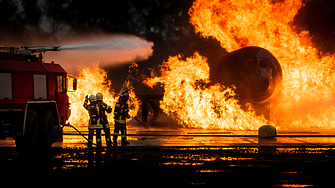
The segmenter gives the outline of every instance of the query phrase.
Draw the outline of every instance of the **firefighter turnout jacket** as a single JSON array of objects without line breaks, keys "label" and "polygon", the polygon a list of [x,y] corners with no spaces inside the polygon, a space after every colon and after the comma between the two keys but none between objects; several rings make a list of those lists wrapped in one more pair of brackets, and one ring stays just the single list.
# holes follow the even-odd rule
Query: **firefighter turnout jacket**
[{"label": "firefighter turnout jacket", "polygon": [[130,118],[129,114],[127,113],[129,112],[128,105],[127,103],[123,104],[122,104],[119,102],[117,102],[115,106],[114,112],[114,116],[115,122],[123,124],[126,124],[126,119]]},{"label": "firefighter turnout jacket", "polygon": [[101,129],[103,128],[101,116],[99,106],[100,105],[96,102],[91,102],[89,105],[87,100],[85,100],[84,107],[87,111],[88,110],[90,118],[89,121],[89,129]]},{"label": "firefighter turnout jacket", "polygon": [[103,122],[101,123],[104,123],[106,126],[106,128],[110,128],[109,127],[107,116],[105,112],[110,113],[112,112],[112,108],[109,106],[104,102],[100,100],[99,102],[99,100],[97,101],[99,105],[99,111],[100,109],[99,113]]}]

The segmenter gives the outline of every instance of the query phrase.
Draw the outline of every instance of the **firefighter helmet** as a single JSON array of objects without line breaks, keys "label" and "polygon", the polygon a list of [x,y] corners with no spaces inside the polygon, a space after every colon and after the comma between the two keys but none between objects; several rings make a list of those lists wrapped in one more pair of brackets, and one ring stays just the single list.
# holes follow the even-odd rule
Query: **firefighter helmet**
[{"label": "firefighter helmet", "polygon": [[89,101],[92,102],[96,102],[97,100],[96,96],[92,95],[89,96]]},{"label": "firefighter helmet", "polygon": [[96,99],[99,101],[100,101],[104,98],[103,97],[102,93],[98,92],[96,95]]},{"label": "firefighter helmet", "polygon": [[129,97],[128,89],[127,91],[123,92],[121,96],[124,101],[128,101]]}]

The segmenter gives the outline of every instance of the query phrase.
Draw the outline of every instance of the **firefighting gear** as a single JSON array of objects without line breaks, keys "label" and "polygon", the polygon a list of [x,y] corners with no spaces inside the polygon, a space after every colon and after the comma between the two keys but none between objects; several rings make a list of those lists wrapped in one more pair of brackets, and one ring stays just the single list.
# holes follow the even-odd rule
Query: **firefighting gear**
[{"label": "firefighting gear", "polygon": [[99,106],[101,117],[103,127],[105,134],[106,139],[107,147],[110,147],[111,145],[111,138],[109,125],[108,120],[106,113],[111,113],[112,109],[112,108],[102,101],[103,95],[101,93],[97,93],[96,96]]},{"label": "firefighting gear", "polygon": [[86,110],[88,105],[89,99],[88,95],[86,95],[83,107],[84,107]]},{"label": "firefighting gear", "polygon": [[122,146],[127,145],[126,136],[126,119],[130,118],[129,114],[128,113],[129,111],[127,101],[129,97],[128,92],[124,92],[119,98],[119,100],[116,104],[114,110],[114,120],[115,118],[114,133],[113,138],[114,146],[118,145],[117,144],[117,137],[119,132],[121,131],[121,144]]},{"label": "firefighting gear", "polygon": [[88,143],[88,147],[92,147],[93,140],[94,130],[96,130],[96,138],[97,146],[100,147],[101,145],[101,130],[103,127],[102,123],[102,119],[99,105],[94,95],[90,95],[90,97],[88,97],[89,102],[90,101],[89,105],[87,99],[87,97],[85,98],[84,107],[89,113],[89,121],[88,125],[89,133]]},{"label": "firefighting gear", "polygon": [[128,101],[129,97],[129,95],[128,90],[127,90],[123,92],[119,98],[119,101],[122,100],[126,102]]},{"label": "firefighting gear", "polygon": [[93,139],[94,131],[96,131],[96,144],[98,148],[101,148],[102,147],[101,136],[101,129],[89,129],[88,142],[88,147],[91,148],[93,143]]},{"label": "firefighting gear", "polygon": [[120,97],[119,97],[118,101],[115,106],[114,113],[114,118],[116,122],[121,123],[126,123],[126,119],[130,118],[129,114],[129,110],[127,102],[129,98],[129,96],[128,91],[124,91]]},{"label": "firefighting gear", "polygon": [[99,101],[101,101],[103,98],[102,92],[101,94],[100,92],[96,94],[96,99]]},{"label": "firefighting gear", "polygon": [[99,108],[99,104],[97,103],[91,103],[89,106],[89,112],[90,116],[89,123],[89,127],[87,128],[92,129],[101,129],[103,128],[102,124],[102,120],[99,112],[100,111]]},{"label": "firefighting gear", "polygon": [[126,124],[126,119],[131,117],[129,115],[128,113],[130,111],[128,110],[128,106],[127,104],[123,104],[123,105],[119,102],[117,102],[115,106],[114,112],[114,116],[115,122],[119,123]]},{"label": "firefighting gear", "polygon": [[90,103],[89,105],[86,97],[84,104],[85,105],[83,105],[86,110],[88,110],[90,118],[89,121],[89,129],[102,129],[102,123],[100,111],[99,105],[97,101],[96,102],[96,97],[94,95],[90,95],[89,99]]},{"label": "firefighting gear", "polygon": [[117,146],[117,137],[120,131],[121,131],[121,146],[125,146],[127,144],[126,137],[126,124],[115,122],[114,129],[113,142],[114,146]]},{"label": "firefighting gear", "polygon": [[97,101],[96,96],[92,95],[89,96],[89,101],[92,102],[96,102]]}]

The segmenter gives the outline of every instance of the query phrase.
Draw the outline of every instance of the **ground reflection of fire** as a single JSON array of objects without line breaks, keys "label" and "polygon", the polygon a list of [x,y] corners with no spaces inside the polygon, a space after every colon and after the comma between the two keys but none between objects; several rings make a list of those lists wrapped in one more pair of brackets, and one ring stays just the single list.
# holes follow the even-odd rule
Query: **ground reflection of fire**
[{"label": "ground reflection of fire", "polygon": [[265,123],[270,123],[281,129],[296,129],[314,128],[331,129],[335,128],[335,122],[333,118],[335,114],[334,100],[335,82],[333,54],[321,56],[313,46],[308,31],[295,32],[291,24],[298,11],[303,5],[302,1],[296,0],[274,1],[270,0],[242,1],[196,0],[188,13],[191,17],[190,22],[195,26],[196,32],[200,32],[203,37],[213,37],[220,41],[223,48],[232,51],[248,46],[258,46],[268,50],[280,61],[283,71],[283,79],[281,92],[277,100],[273,102],[271,112],[272,122],[267,122],[264,118],[255,116],[252,110],[248,112],[241,111],[235,100],[230,97],[234,95],[231,89],[218,85],[211,88],[205,88],[201,86],[202,82],[208,82],[208,69],[205,58],[197,54],[183,62],[179,57],[171,57],[162,66],[161,75],[144,81],[149,85],[153,85],[159,82],[164,84],[165,93],[161,106],[166,113],[175,115],[182,124],[193,127],[241,130],[249,129],[254,130]]},{"label": "ground reflection of fire", "polygon": [[[68,92],[70,105],[71,105],[71,115],[68,121],[71,124],[77,126],[87,126],[88,120],[89,118],[88,113],[84,107],[83,109],[83,104],[86,95],[95,94],[99,92],[103,93],[103,101],[109,105],[114,109],[116,103],[119,95],[112,90],[112,85],[111,81],[107,80],[107,72],[106,72],[98,67],[98,64],[95,64],[91,67],[84,68],[79,72],[78,83],[78,89],[74,92]],[[129,107],[129,113],[131,118],[135,117],[140,106],[140,102],[137,98],[133,90],[133,87],[129,79],[124,83],[122,91],[129,89],[129,103],[131,104]],[[107,115],[110,126],[114,124],[113,113],[111,113]],[[130,65],[130,69],[137,66],[136,62]]]}]

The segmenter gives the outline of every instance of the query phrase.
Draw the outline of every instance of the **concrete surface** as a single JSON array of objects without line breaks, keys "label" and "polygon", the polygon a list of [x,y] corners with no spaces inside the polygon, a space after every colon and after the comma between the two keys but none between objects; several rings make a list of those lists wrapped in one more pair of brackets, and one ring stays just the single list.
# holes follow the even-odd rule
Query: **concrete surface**
[{"label": "concrete surface", "polygon": [[[127,130],[128,134],[127,138],[130,143],[130,146],[176,146],[212,146],[235,147],[253,147],[264,146],[287,147],[335,147],[335,131],[324,130],[312,131],[298,131],[300,130],[290,131],[286,130],[277,132],[277,136],[273,139],[262,139],[258,138],[257,131],[238,131],[216,130],[210,130],[186,128],[182,128],[177,125],[161,124],[151,125],[139,123],[135,121],[132,121],[127,124]],[[63,141],[55,142],[51,147],[74,148],[86,148],[87,141],[73,129],[65,126],[64,131]],[[0,140],[0,147],[15,147],[15,142],[12,138],[8,138],[5,140]],[[78,128],[87,138],[87,128],[83,127]],[[105,146],[105,138],[103,134],[102,139],[103,146]],[[120,135],[118,138],[118,145],[120,145]],[[111,132],[113,132],[113,128],[111,128]]]}]

